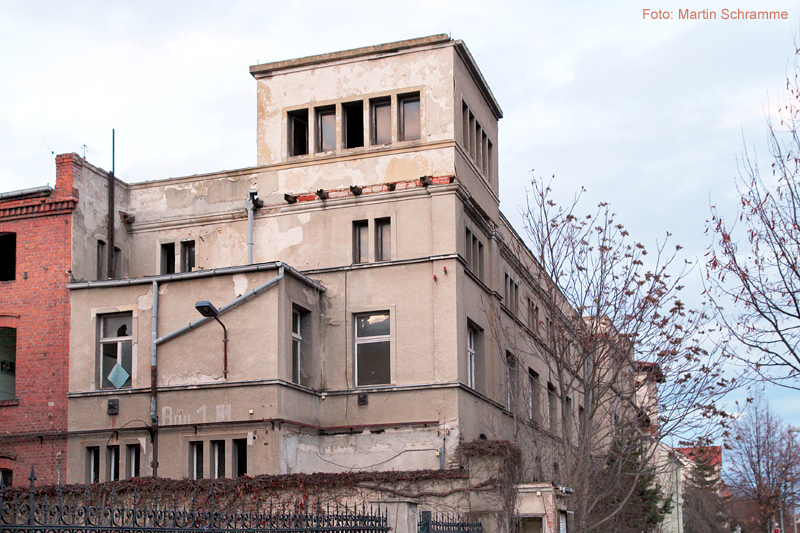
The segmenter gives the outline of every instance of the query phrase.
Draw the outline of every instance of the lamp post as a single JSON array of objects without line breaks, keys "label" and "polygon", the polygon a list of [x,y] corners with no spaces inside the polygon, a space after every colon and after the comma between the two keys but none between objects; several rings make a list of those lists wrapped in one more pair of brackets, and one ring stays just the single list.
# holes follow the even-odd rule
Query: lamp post
[{"label": "lamp post", "polygon": [[213,318],[222,326],[224,335],[223,342],[224,349],[223,370],[223,376],[225,381],[227,381],[228,375],[228,359],[227,346],[228,342],[227,327],[218,319],[219,312],[217,308],[208,301],[198,301],[195,305],[196,310],[203,316],[206,317]]}]

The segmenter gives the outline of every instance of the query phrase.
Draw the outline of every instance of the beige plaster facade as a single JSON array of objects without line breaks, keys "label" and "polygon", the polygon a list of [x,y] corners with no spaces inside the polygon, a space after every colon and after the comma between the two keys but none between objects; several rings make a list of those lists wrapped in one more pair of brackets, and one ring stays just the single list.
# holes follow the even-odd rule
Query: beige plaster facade
[{"label": "beige plaster facade", "polygon": [[[501,250],[519,239],[498,209],[497,131],[502,112],[465,45],[444,35],[255,66],[250,69],[258,85],[257,167],[133,184],[118,182],[113,215],[120,254],[116,279],[95,279],[91,251],[103,220],[86,217],[82,272],[71,285],[68,482],[91,482],[154,474],[174,478],[347,471],[447,469],[458,467],[457,444],[477,439],[513,439],[518,419],[511,401],[527,404],[528,384],[509,378],[505,350],[492,334],[493,320],[505,328],[534,331],[522,303],[537,291]],[[546,390],[535,388],[537,413],[528,412],[530,419],[548,420]],[[553,381],[541,360],[520,360],[517,367]],[[223,327],[193,309],[200,300],[218,307]],[[555,500],[552,486],[531,492],[539,500],[545,493],[552,516]],[[105,212],[103,190],[85,190],[98,201],[97,213]],[[510,275],[517,285],[513,304],[505,287]],[[540,507],[525,502],[527,517],[536,517]],[[546,532],[559,518],[543,514]]]}]

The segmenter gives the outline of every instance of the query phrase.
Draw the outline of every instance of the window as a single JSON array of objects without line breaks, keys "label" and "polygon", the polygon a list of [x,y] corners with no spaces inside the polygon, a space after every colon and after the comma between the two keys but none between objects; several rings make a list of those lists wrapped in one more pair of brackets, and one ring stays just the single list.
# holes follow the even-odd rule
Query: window
[{"label": "window", "polygon": [[507,308],[513,315],[517,315],[518,309],[518,284],[506,271],[505,276],[505,281],[504,286],[505,288],[504,303]]},{"label": "window", "polygon": [[100,458],[100,447],[86,447],[86,483],[95,483],[99,482]]},{"label": "window", "polygon": [[534,332],[538,332],[539,314],[539,308],[537,303],[529,296],[527,300],[528,308],[528,324],[530,329]]},{"label": "window", "polygon": [[473,232],[468,228],[466,229],[465,250],[465,257],[467,266],[478,278],[483,279],[483,269],[484,255],[483,244]]},{"label": "window", "polygon": [[481,384],[482,375],[481,368],[482,370],[483,333],[480,327],[468,320],[467,331],[467,386],[475,390],[480,390],[482,383]]},{"label": "window", "polygon": [[119,446],[115,445],[107,447],[107,477],[108,481],[116,481],[120,480],[120,460],[119,453],[120,451]]},{"label": "window", "polygon": [[557,406],[558,398],[555,388],[552,383],[548,382],[548,405],[549,425],[549,429],[552,433],[556,431],[558,424],[558,404]]},{"label": "window", "polygon": [[175,243],[165,243],[161,245],[161,274],[170,274],[175,273]]},{"label": "window", "polygon": [[507,389],[506,406],[508,410],[511,410],[514,405],[517,392],[517,361],[515,356],[509,352],[506,352],[506,381]]},{"label": "window", "polygon": [[8,281],[15,280],[16,262],[16,234],[12,232],[0,233],[0,281]]},{"label": "window", "polygon": [[191,272],[195,266],[195,241],[193,240],[181,242],[181,272]]},{"label": "window", "polygon": [[16,398],[16,329],[4,327],[0,327],[0,400],[12,400]]},{"label": "window", "polygon": [[335,151],[336,147],[336,114],[335,107],[326,107],[315,109],[316,119],[316,151],[321,152],[326,152]]},{"label": "window", "polygon": [[295,307],[292,312],[292,342],[291,381],[294,383],[307,386],[310,382],[309,375],[308,363],[307,359],[311,352],[308,347],[309,338],[308,329],[310,316],[309,312],[299,307]]},{"label": "window", "polygon": [[462,101],[462,145],[465,151],[469,152],[469,109],[466,103]]},{"label": "window", "polygon": [[399,119],[399,140],[404,141],[420,139],[421,134],[420,129],[420,97],[419,93],[411,93],[413,94],[403,95],[398,97],[398,103],[400,116]]},{"label": "window", "polygon": [[117,279],[122,278],[121,249],[115,246],[113,256],[113,277]]},{"label": "window", "polygon": [[106,260],[107,259],[106,252],[106,243],[101,240],[97,240],[96,252],[97,278],[98,280],[107,279]]},{"label": "window", "polygon": [[289,147],[289,156],[308,155],[308,138],[309,134],[308,121],[308,109],[302,109],[300,110],[292,111],[287,114],[289,137],[288,143]]},{"label": "window", "polygon": [[368,314],[356,315],[355,320],[355,344],[356,386],[362,386],[391,384],[390,357],[390,317],[388,311]]},{"label": "window", "polygon": [[364,124],[363,101],[344,103],[342,106],[344,122],[344,145],[345,149],[355,148],[364,146]]},{"label": "window", "polygon": [[213,469],[212,474],[214,479],[225,478],[225,440],[215,440],[211,442],[211,447],[213,462],[212,467]]},{"label": "window", "polygon": [[572,432],[574,423],[574,418],[573,409],[572,398],[566,395],[564,405],[564,409],[566,410],[565,417],[567,425],[567,431]]},{"label": "window", "polygon": [[529,420],[533,423],[538,424],[540,416],[539,395],[539,374],[530,368],[528,370],[528,392],[529,396],[528,407]]},{"label": "window", "polygon": [[127,468],[126,473],[128,478],[140,477],[141,448],[139,444],[131,444],[126,446],[126,466]]},{"label": "window", "polygon": [[370,101],[371,138],[371,144],[376,145],[391,144],[391,100],[388,98],[375,99]]},{"label": "window", "polygon": [[375,220],[375,261],[387,261],[391,259],[391,222],[390,218],[381,218]]},{"label": "window", "polygon": [[484,175],[488,175],[488,138],[485,132],[482,132],[482,140],[481,147],[482,145],[481,154],[481,170]]},{"label": "window", "polygon": [[9,469],[0,469],[0,481],[4,487],[8,487],[12,486],[13,482],[13,471]]},{"label": "window", "polygon": [[233,463],[232,467],[233,469],[233,476],[240,477],[247,474],[247,439],[233,439],[233,455],[232,459]]},{"label": "window", "polygon": [[203,478],[203,441],[195,441],[189,443],[190,447],[189,462],[189,468],[190,478],[195,480]]},{"label": "window", "polygon": [[353,221],[353,263],[365,263],[369,262],[369,249],[368,226],[368,221],[366,220]]},{"label": "window", "polygon": [[104,315],[99,316],[100,329],[99,342],[101,386],[104,389],[131,387],[132,357],[132,314],[127,312],[122,314]]}]

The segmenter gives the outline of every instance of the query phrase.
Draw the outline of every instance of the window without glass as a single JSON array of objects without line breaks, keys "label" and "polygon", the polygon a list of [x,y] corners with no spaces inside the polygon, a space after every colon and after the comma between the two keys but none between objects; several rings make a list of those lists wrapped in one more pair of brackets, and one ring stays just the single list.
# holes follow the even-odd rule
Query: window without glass
[{"label": "window without glass", "polygon": [[132,313],[111,314],[98,316],[100,325],[99,342],[101,389],[115,389],[131,387],[132,358]]},{"label": "window without glass", "polygon": [[233,439],[233,450],[232,459],[233,463],[232,467],[234,476],[239,477],[243,476],[247,474],[247,439]]},{"label": "window without glass", "polygon": [[113,256],[113,264],[114,270],[113,274],[116,279],[122,278],[121,249],[115,246]]},{"label": "window without glass", "polygon": [[203,441],[195,441],[189,443],[190,448],[189,459],[189,474],[191,479],[203,479]]},{"label": "window without glass", "polygon": [[528,325],[530,329],[534,332],[538,332],[539,314],[539,309],[538,305],[532,298],[528,297],[527,301],[528,307]]},{"label": "window without glass", "polygon": [[363,101],[345,103],[342,105],[344,125],[344,145],[345,149],[355,148],[364,146],[364,124]]},{"label": "window without glass", "polygon": [[399,139],[402,141],[415,140],[420,138],[421,134],[420,128],[421,124],[420,117],[420,97],[419,93],[411,93],[413,94],[403,95],[398,97],[398,103],[400,116],[399,119]]},{"label": "window without glass", "polygon": [[119,446],[107,446],[107,477],[108,481],[118,481],[120,478],[120,460],[119,453],[120,451]]},{"label": "window without glass", "polygon": [[99,482],[100,460],[100,447],[86,447],[86,483],[95,483]]},{"label": "window without glass", "polygon": [[381,218],[375,220],[375,261],[387,261],[391,259],[391,222],[390,218]]},{"label": "window without glass", "polygon": [[106,249],[106,243],[101,240],[97,240],[96,253],[97,277],[98,280],[107,279],[106,262],[107,258]]},{"label": "window without glass", "polygon": [[170,274],[175,273],[175,243],[165,243],[161,245],[161,274]]},{"label": "window without glass", "polygon": [[131,444],[126,446],[126,473],[128,478],[140,477],[140,468],[141,450],[139,444]]},{"label": "window without glass", "polygon": [[369,249],[368,226],[368,221],[366,220],[353,221],[353,263],[367,263],[369,260]]},{"label": "window without glass", "polygon": [[558,426],[558,397],[554,385],[548,381],[548,407],[549,429],[552,433],[556,431]]},{"label": "window without glass", "polygon": [[515,403],[517,391],[517,361],[515,356],[509,352],[506,352],[506,377],[507,391],[506,406],[508,410],[511,410]]},{"label": "window without glass", "polygon": [[528,389],[529,399],[528,404],[529,418],[531,422],[538,424],[540,416],[539,395],[539,374],[530,368],[528,370]]},{"label": "window without glass", "polygon": [[181,272],[191,272],[195,266],[195,241],[191,240],[192,241],[185,241],[181,242]]},{"label": "window without glass", "polygon": [[0,233],[0,281],[8,281],[15,280],[16,260],[16,233],[6,232],[8,233]]},{"label": "window without glass", "polygon": [[0,480],[4,487],[8,487],[12,486],[13,482],[13,471],[9,469],[0,469]]},{"label": "window without glass", "polygon": [[0,400],[11,400],[16,398],[16,329],[4,327],[0,327]]},{"label": "window without glass", "polygon": [[321,152],[327,152],[336,150],[336,114],[335,107],[326,107],[315,109],[316,117],[316,134],[317,138],[316,151]]},{"label": "window without glass", "polygon": [[211,442],[211,449],[213,461],[212,467],[213,469],[212,474],[212,478],[217,479],[225,477],[225,440],[215,440]]},{"label": "window without glass", "polygon": [[368,314],[356,315],[355,320],[355,348],[356,386],[382,385],[391,383],[390,354],[390,316],[388,312],[380,312]]},{"label": "window without glass", "polygon": [[289,156],[307,155],[309,153],[308,146],[308,138],[309,134],[308,121],[308,109],[292,111],[287,113],[288,129],[288,136]]},{"label": "window without glass", "polygon": [[388,98],[375,99],[370,101],[371,138],[371,143],[374,145],[391,144],[391,100]]}]

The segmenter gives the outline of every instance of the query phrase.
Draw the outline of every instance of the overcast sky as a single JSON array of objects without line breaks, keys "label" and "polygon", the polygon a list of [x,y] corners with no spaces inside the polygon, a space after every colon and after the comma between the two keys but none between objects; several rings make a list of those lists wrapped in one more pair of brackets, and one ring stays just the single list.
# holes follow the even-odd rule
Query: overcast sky
[{"label": "overcast sky", "polygon": [[[564,199],[583,185],[587,207],[607,200],[634,236],[650,245],[668,230],[686,249],[688,259],[702,258],[710,241],[703,233],[711,202],[728,211],[735,205],[734,179],[743,146],[763,154],[766,116],[778,109],[793,60],[795,31],[800,27],[800,1],[743,0],[736,5],[712,0],[701,3],[663,1],[649,7],[672,12],[672,20],[645,19],[640,2],[450,1],[355,2],[261,1],[81,1],[3,1],[0,5],[0,143],[0,191],[54,184],[54,154],[77,152],[99,167],[111,168],[111,129],[116,128],[116,173],[122,180],[133,182],[252,166],[256,161],[256,83],[247,70],[250,65],[440,33],[465,41],[503,109],[499,146],[502,209],[514,223],[533,168],[538,176],[556,175],[555,188]],[[800,425],[800,394],[772,390],[769,394],[774,407],[793,425]],[[788,11],[787,21],[722,20],[722,8]],[[717,20],[678,20],[678,9],[716,10]]]}]

